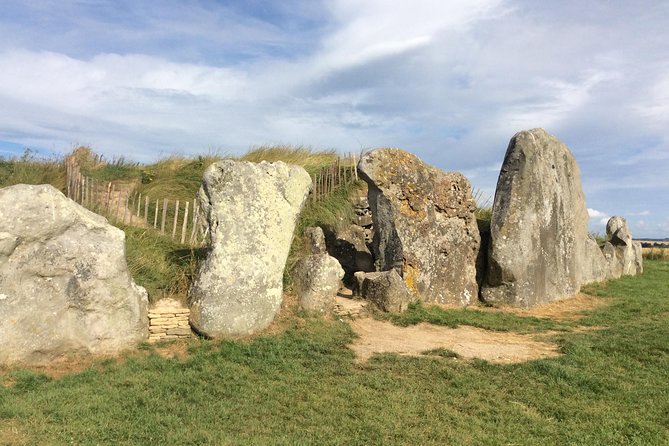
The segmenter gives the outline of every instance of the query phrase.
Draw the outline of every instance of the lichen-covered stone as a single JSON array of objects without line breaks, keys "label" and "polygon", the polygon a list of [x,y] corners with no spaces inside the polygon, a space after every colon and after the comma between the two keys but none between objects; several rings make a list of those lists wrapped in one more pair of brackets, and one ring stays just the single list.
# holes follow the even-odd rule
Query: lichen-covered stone
[{"label": "lichen-covered stone", "polygon": [[592,281],[603,264],[587,235],[588,216],[581,184],[579,168],[568,147],[541,128],[517,133],[511,140],[506,153],[497,185],[491,223],[491,234],[486,281],[481,295],[487,302],[501,302],[526,307],[576,295],[585,279]]},{"label": "lichen-covered stone", "polygon": [[476,302],[478,293],[475,264],[480,242],[480,238],[474,214],[475,206],[469,181],[459,173],[446,173],[421,161],[418,157],[399,149],[377,149],[363,156],[358,166],[361,176],[368,184],[369,190],[368,194],[375,232],[372,247],[377,271],[395,270],[399,273],[412,297],[427,302],[462,305],[467,305]]},{"label": "lichen-covered stone", "polygon": [[340,282],[344,275],[344,271],[337,260],[327,254],[312,254],[298,261],[293,270],[293,286],[298,297],[299,307],[311,314],[319,314],[323,315],[331,313],[334,308],[336,296],[340,286]]},{"label": "lichen-covered stone", "polygon": [[145,290],[135,284],[129,274],[125,257],[125,234],[101,217],[76,204],[50,185],[17,185],[0,190],[0,364],[20,363],[27,364],[43,364],[63,355],[76,352],[100,354],[114,353],[132,347],[148,338],[147,295]]},{"label": "lichen-covered stone", "polygon": [[283,293],[282,278],[297,218],[311,188],[311,179],[303,168],[283,163],[256,163],[225,160],[211,165],[205,172],[202,186],[198,194],[198,201],[205,216],[211,243],[210,250],[189,293],[190,321],[195,330],[205,336],[214,338],[229,335],[242,335],[254,333],[268,326],[280,308]]}]

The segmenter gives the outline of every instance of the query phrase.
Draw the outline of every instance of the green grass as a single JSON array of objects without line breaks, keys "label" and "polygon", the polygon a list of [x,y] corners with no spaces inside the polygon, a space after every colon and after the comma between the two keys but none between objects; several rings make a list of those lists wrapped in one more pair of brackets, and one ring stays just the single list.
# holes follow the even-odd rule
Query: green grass
[{"label": "green grass", "polygon": [[66,184],[64,167],[60,160],[52,159],[39,158],[31,151],[28,148],[21,157],[6,159],[0,157],[0,187],[5,187],[20,184],[51,184],[59,190],[64,191]]},{"label": "green grass", "polygon": [[[365,364],[357,364],[346,345],[354,336],[346,323],[316,319],[296,320],[293,326],[281,335],[260,337],[247,341],[212,342],[193,340],[190,356],[183,360],[161,358],[149,346],[147,356],[134,356],[121,363],[102,361],[87,370],[56,380],[34,372],[19,370],[1,372],[0,381],[14,381],[8,388],[0,387],[0,434],[10,426],[18,433],[10,437],[14,443],[50,445],[71,444],[89,445],[100,444],[331,444],[354,445],[382,444],[669,445],[669,261],[648,261],[645,275],[625,278],[589,288],[588,292],[603,296],[608,304],[588,313],[582,324],[604,326],[603,330],[552,334],[564,356],[512,365],[500,365],[454,358],[448,351],[434,351],[433,356],[407,357],[390,354],[377,355]],[[510,330],[526,324],[525,330],[539,332],[552,327],[491,313],[482,325]]]},{"label": "green grass", "polygon": [[205,250],[200,248],[196,249],[173,241],[169,238],[161,235],[153,229],[145,229],[126,226],[122,228],[126,234],[126,257],[130,274],[138,284],[146,288],[151,302],[167,297],[173,298],[185,302],[188,289],[197,271],[198,265],[205,255]]}]

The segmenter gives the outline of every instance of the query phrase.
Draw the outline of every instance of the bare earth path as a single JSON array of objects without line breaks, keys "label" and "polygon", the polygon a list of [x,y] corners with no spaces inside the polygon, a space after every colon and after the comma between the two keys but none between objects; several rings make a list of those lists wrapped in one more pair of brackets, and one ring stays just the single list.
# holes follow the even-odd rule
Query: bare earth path
[{"label": "bare earth path", "polygon": [[354,350],[359,361],[365,361],[378,352],[390,352],[402,355],[421,355],[423,352],[439,348],[443,348],[453,351],[463,358],[470,359],[477,358],[496,363],[515,363],[541,358],[558,356],[557,345],[534,340],[531,336],[504,332],[494,332],[467,326],[452,328],[423,323],[408,327],[398,327],[389,322],[376,320],[371,318],[352,320],[351,326],[358,337],[350,347]]},{"label": "bare earth path", "polygon": [[[452,328],[423,323],[408,327],[400,327],[388,322],[367,317],[350,321],[350,325],[358,337],[349,347],[355,352],[359,362],[367,361],[374,353],[388,352],[403,355],[421,356],[426,351],[443,348],[453,351],[463,358],[468,359],[479,358],[495,363],[516,363],[542,358],[559,356],[556,344],[537,340],[537,337],[548,333],[540,333],[532,335],[490,331],[468,326]],[[592,296],[581,294],[573,298],[555,302],[526,310],[511,308],[479,308],[471,311],[498,312],[511,312],[518,315],[559,320],[577,320],[584,316],[584,312],[603,305],[603,300]]]}]

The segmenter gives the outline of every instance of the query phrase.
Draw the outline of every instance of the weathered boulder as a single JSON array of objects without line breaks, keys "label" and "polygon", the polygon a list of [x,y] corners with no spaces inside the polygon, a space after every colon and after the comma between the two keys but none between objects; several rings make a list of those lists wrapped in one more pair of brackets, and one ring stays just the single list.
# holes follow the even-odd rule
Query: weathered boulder
[{"label": "weathered boulder", "polygon": [[476,302],[478,293],[475,264],[480,242],[479,232],[474,214],[475,206],[469,181],[459,173],[446,173],[421,161],[418,157],[399,149],[377,149],[363,156],[358,166],[361,176],[369,185],[368,197],[373,216],[374,236],[372,247],[377,271],[397,270],[413,298],[428,302],[467,305]]},{"label": "weathered boulder", "polygon": [[106,219],[89,211],[70,200],[51,185],[17,185],[0,190],[0,364],[18,363],[31,364],[45,363],[65,354],[79,352],[99,354],[115,353],[148,339],[147,295],[145,290],[135,284],[129,274],[125,257],[125,235],[122,231],[108,224]]},{"label": "weathered boulder", "polygon": [[607,238],[614,249],[608,248],[613,251],[615,255],[611,257],[610,263],[613,277],[619,277],[622,275],[632,275],[641,274],[643,271],[641,247],[640,243],[634,242],[625,218],[617,216],[609,218],[606,228]]},{"label": "weathered boulder", "polygon": [[588,216],[581,184],[579,168],[568,147],[541,128],[517,133],[510,141],[497,184],[491,223],[491,234],[486,281],[481,295],[487,302],[501,302],[526,307],[576,295],[585,279],[592,280],[603,263],[598,258],[587,232]]},{"label": "weathered boulder", "polygon": [[395,269],[387,271],[364,273],[362,272],[356,273],[356,278],[359,282],[359,292],[360,296],[367,300],[372,302],[380,309],[385,312],[400,313],[408,309],[409,304],[415,300],[411,295],[408,290],[405,283]]},{"label": "weathered boulder", "polygon": [[298,261],[293,270],[293,285],[298,298],[300,308],[311,314],[328,314],[332,312],[337,294],[340,287],[340,282],[344,275],[344,271],[337,260],[327,254],[312,254]]},{"label": "weathered boulder", "polygon": [[205,171],[202,186],[198,194],[198,201],[205,216],[211,243],[210,250],[189,293],[190,317],[191,326],[200,334],[213,338],[229,335],[241,335],[254,333],[268,326],[280,308],[283,293],[282,278],[297,218],[311,188],[311,179],[303,168],[283,163],[256,163],[225,160],[213,164]]}]

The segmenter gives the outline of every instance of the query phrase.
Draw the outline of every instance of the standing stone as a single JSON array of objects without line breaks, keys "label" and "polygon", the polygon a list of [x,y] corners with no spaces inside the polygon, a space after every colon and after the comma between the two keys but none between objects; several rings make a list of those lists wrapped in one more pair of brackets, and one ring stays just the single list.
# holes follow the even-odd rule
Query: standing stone
[{"label": "standing stone", "polygon": [[475,207],[470,184],[461,173],[446,173],[421,161],[418,157],[399,149],[377,149],[363,156],[358,166],[361,176],[368,184],[369,190],[368,194],[375,232],[372,247],[377,271],[397,270],[406,285],[412,297],[423,301],[446,304],[467,305],[476,302],[478,293],[475,264],[480,242],[480,238],[474,213]]},{"label": "standing stone", "polygon": [[211,247],[208,256],[201,266],[197,277],[189,293],[190,321],[193,328],[202,335],[213,338],[229,335],[242,335],[254,333],[268,326],[280,308],[283,293],[282,278],[297,218],[310,190],[311,180],[304,168],[283,163],[256,163],[225,160],[211,165],[205,172],[202,186],[198,194],[198,200],[206,218]]},{"label": "standing stone", "polygon": [[89,211],[70,200],[51,185],[17,185],[0,190],[0,364],[42,364],[68,353],[115,353],[148,339],[147,295],[145,290],[135,284],[129,274],[125,257],[125,233],[109,224],[106,219]]},{"label": "standing stone", "polygon": [[311,314],[330,314],[334,308],[336,296],[340,286],[340,282],[344,275],[344,271],[337,260],[327,254],[312,254],[298,261],[293,270],[293,283],[299,302],[300,308]]},{"label": "standing stone", "polygon": [[614,216],[609,219],[606,226],[607,236],[612,247],[608,251],[613,251],[614,255],[610,257],[610,261],[613,277],[619,277],[622,275],[632,275],[641,274],[643,270],[641,251],[641,247],[639,243],[633,241],[625,217]]},{"label": "standing stone", "polygon": [[584,278],[584,269],[590,269],[589,276],[594,276],[596,268],[603,268],[601,259],[597,259],[592,243],[588,243],[588,216],[581,184],[579,168],[568,147],[541,128],[517,133],[511,140],[506,153],[497,185],[491,223],[491,240],[487,274],[482,296],[487,302],[498,302],[527,307],[576,295]]}]

